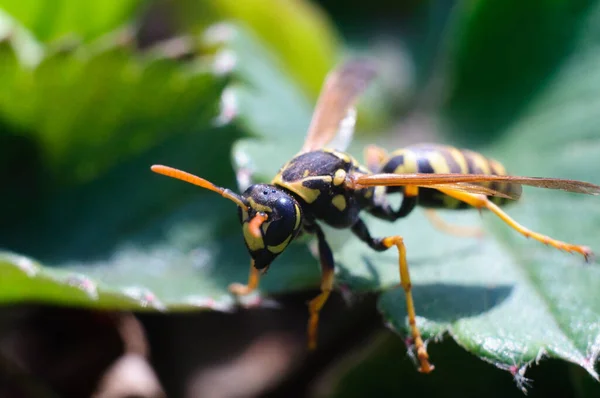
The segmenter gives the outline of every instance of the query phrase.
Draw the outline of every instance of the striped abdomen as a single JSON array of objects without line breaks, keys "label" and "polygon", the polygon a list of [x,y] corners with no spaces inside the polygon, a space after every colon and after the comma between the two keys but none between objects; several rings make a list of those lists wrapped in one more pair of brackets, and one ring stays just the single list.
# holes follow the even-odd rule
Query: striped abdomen
[{"label": "striped abdomen", "polygon": [[[472,174],[507,175],[504,166],[495,160],[486,158],[480,154],[472,151],[448,146],[431,144],[420,144],[411,146],[392,152],[389,158],[383,166],[380,172],[385,173],[407,174],[412,173],[449,173]],[[471,207],[434,189],[419,188],[418,205],[425,207],[440,208],[463,209]],[[493,182],[480,184],[504,193],[511,193],[511,184]],[[492,197],[493,202],[501,206],[511,201],[500,197]],[[386,190],[390,193],[402,191],[401,187],[390,187]]]}]

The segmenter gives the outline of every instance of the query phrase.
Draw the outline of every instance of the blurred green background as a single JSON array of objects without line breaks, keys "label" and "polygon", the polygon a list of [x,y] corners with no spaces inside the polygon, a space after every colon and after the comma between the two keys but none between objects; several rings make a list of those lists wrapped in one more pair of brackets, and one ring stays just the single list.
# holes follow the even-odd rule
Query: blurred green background
[{"label": "blurred green background", "polygon": [[[300,147],[325,74],[345,59],[361,55],[375,60],[379,77],[360,100],[357,131],[350,152],[361,160],[363,145],[374,142],[390,150],[417,142],[435,141],[472,149],[502,161],[513,174],[580,179],[600,185],[600,1],[477,1],[337,2],[330,0],[143,0],[102,1],[0,0],[0,303],[0,396],[154,396],[213,397],[298,396],[336,397],[421,395],[436,396],[547,396],[551,391],[565,396],[590,397],[600,394],[596,364],[600,348],[600,274],[597,262],[585,267],[582,259],[522,238],[489,214],[441,212],[450,223],[479,226],[487,232],[482,240],[449,237],[432,228],[420,210],[393,225],[364,217],[375,236],[402,234],[406,240],[419,322],[436,369],[432,375],[418,374],[403,341],[406,334],[405,304],[398,283],[396,253],[374,253],[343,231],[325,229],[336,256],[338,290],[323,311],[319,351],[309,355],[305,350],[306,301],[317,294],[319,266],[305,241],[289,247],[263,279],[259,292],[237,303],[227,292],[228,283],[245,281],[249,264],[234,206],[212,193],[150,173],[149,166],[158,163],[180,168],[235,190],[240,182],[236,177],[250,175],[254,181],[268,181]],[[600,201],[595,197],[526,188],[522,200],[506,210],[522,224],[548,235],[600,251]]]}]

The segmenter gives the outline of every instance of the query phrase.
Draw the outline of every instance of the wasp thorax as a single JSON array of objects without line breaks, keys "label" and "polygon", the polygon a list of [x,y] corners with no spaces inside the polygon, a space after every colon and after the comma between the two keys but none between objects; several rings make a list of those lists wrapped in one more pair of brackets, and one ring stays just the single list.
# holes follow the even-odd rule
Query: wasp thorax
[{"label": "wasp thorax", "polygon": [[[247,211],[239,207],[240,222],[242,223],[244,239],[251,256],[255,261],[255,268],[262,269],[267,267],[288,245],[299,232],[302,222],[302,210],[297,200],[286,191],[273,185],[263,184],[257,184],[249,187],[242,195],[244,201],[248,207]],[[258,231],[252,230],[258,225]]]}]

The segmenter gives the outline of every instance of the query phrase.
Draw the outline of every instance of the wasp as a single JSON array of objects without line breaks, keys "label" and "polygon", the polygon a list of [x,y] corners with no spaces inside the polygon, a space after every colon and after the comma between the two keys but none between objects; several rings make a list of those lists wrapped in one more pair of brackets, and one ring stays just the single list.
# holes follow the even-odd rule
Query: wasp
[{"label": "wasp", "polygon": [[[406,217],[417,205],[430,209],[441,208],[458,209],[472,207],[491,211],[520,234],[561,250],[578,253],[588,261],[593,253],[588,247],[566,243],[525,228],[499,207],[520,197],[522,185],[598,195],[600,186],[580,181],[551,178],[510,176],[500,163],[474,152],[438,145],[416,145],[388,153],[372,145],[365,149],[365,166],[333,144],[340,137],[351,137],[356,120],[356,101],[376,75],[376,69],[370,61],[361,59],[345,62],[328,74],[318,99],[303,146],[298,154],[283,166],[269,184],[252,184],[241,195],[196,176],[167,166],[155,165],[151,167],[154,172],[185,181],[215,192],[237,204],[244,242],[251,258],[250,272],[247,284],[232,283],[228,289],[235,295],[247,295],[258,287],[260,277],[295,238],[304,233],[316,236],[321,270],[320,294],[308,303],[309,317],[307,331],[309,349],[316,349],[319,314],[334,286],[334,258],[320,223],[340,229],[350,229],[357,238],[376,251],[384,251],[394,247],[398,250],[400,287],[405,291],[408,321],[420,371],[427,374],[434,369],[417,325],[405,245],[402,236],[374,237],[361,217],[361,211],[390,222]],[[388,201],[388,194],[400,192],[404,196],[397,210]]]}]

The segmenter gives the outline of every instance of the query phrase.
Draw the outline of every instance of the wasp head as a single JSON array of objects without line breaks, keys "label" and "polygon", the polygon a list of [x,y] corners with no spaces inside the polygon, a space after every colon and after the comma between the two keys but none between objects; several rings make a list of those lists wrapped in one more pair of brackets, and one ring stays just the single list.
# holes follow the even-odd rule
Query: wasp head
[{"label": "wasp head", "polygon": [[189,173],[163,165],[154,165],[150,168],[156,173],[181,180],[215,192],[237,204],[245,242],[256,269],[266,269],[271,263],[288,245],[297,235],[301,228],[302,222],[302,210],[297,200],[287,192],[273,185],[257,184],[248,188],[241,196],[227,189],[215,185],[209,181]]},{"label": "wasp head", "polygon": [[257,184],[249,187],[242,195],[242,199],[247,206],[247,210],[242,207],[238,207],[245,243],[257,269],[266,269],[271,263],[288,245],[297,235],[302,225],[302,210],[297,200],[287,192],[275,186],[266,184]]}]

